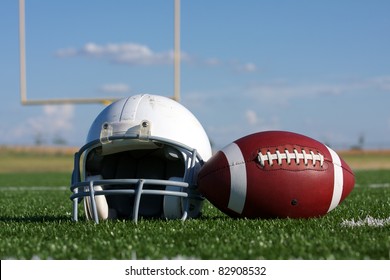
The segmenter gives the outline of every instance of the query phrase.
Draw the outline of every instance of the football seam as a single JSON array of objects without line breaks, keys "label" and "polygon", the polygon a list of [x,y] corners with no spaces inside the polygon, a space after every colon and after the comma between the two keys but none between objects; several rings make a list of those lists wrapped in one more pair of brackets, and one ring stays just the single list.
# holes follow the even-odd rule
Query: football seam
[{"label": "football seam", "polygon": [[243,164],[248,164],[246,163],[251,162],[251,160],[247,160],[249,161],[240,162],[236,162],[233,164],[228,164],[221,167],[208,172],[209,173],[201,174],[203,175],[199,176],[199,179],[201,179],[211,174],[217,173],[221,171],[226,169],[230,169],[230,167]]},{"label": "football seam", "polygon": [[338,165],[332,162],[333,164],[339,166],[344,170],[346,171],[354,177],[355,177],[355,175],[352,170],[351,170],[347,168],[343,165]]},{"label": "football seam", "polygon": [[[226,169],[230,169],[230,167],[243,164],[247,165],[248,164],[255,164],[258,169],[262,171],[269,172],[281,171],[281,170],[285,171],[294,172],[302,172],[310,170],[312,171],[323,172],[327,171],[327,168],[316,169],[314,168],[307,168],[299,170],[294,170],[283,167],[278,166],[278,168],[272,168],[267,169],[254,160],[246,160],[248,161],[240,162],[235,162],[234,164],[226,165],[208,172],[209,173],[201,174],[198,179],[202,179],[207,176],[211,174],[214,174]],[[325,162],[334,164],[334,163],[328,160],[323,161]]]}]

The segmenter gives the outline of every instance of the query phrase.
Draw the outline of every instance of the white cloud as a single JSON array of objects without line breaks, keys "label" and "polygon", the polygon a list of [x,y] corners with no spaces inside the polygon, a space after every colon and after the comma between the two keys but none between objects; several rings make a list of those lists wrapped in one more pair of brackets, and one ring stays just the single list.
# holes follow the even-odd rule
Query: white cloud
[{"label": "white cloud", "polygon": [[247,88],[246,93],[247,96],[263,102],[283,104],[292,99],[307,97],[312,98],[321,95],[339,95],[349,93],[357,93],[362,90],[371,90],[390,91],[390,76],[385,76],[381,77],[376,77],[365,80],[353,81],[345,81],[340,83],[318,84],[312,83],[304,84],[294,84],[283,81],[277,81],[273,83],[253,85]]},{"label": "white cloud", "polygon": [[[90,58],[106,60],[113,63],[132,65],[140,65],[144,66],[149,65],[163,65],[172,64],[174,60],[174,54],[173,50],[163,51],[158,52],[153,50],[147,45],[136,43],[117,43],[99,44],[91,42],[79,48],[73,48],[73,47],[56,50],[55,55],[60,58],[77,57],[90,57]],[[254,62],[242,63],[238,61],[223,61],[217,58],[196,58],[181,50],[180,57],[182,62],[191,63],[198,66],[215,67],[227,67],[240,72],[254,72],[258,69]]]},{"label": "white cloud", "polygon": [[297,85],[285,83],[281,83],[277,82],[272,84],[265,84],[252,86],[248,89],[247,94],[251,97],[265,101],[275,103],[284,103],[291,99],[305,97],[313,97],[317,95],[324,94],[330,94],[335,95],[340,94],[346,91],[352,89],[347,85],[343,85],[309,84]]},{"label": "white cloud", "polygon": [[131,91],[130,87],[126,84],[122,83],[118,83],[116,84],[107,84],[103,85],[100,87],[100,91],[106,93],[127,93]]},{"label": "white cloud", "polygon": [[[67,136],[69,133],[73,131],[74,125],[74,105],[47,105],[42,107],[42,112],[38,115],[29,117],[23,122],[18,125],[13,127],[8,135],[8,139],[4,139],[7,141],[12,141],[15,139],[19,139],[23,142],[26,140],[36,142],[38,140],[45,143],[49,143],[57,138],[58,139],[62,139],[68,141]],[[32,144],[31,142],[27,144]]]},{"label": "white cloud", "polygon": [[55,55],[59,57],[65,58],[66,57],[71,57],[77,55],[77,50],[73,48],[64,48],[66,49],[61,49],[57,51],[56,51]]},{"label": "white cloud", "polygon": [[28,118],[27,123],[36,131],[41,132],[45,134],[53,135],[62,134],[70,131],[73,127],[74,106],[69,104],[67,105],[61,105],[57,106],[49,105],[45,105],[43,108],[43,114],[39,116]]},{"label": "white cloud", "polygon": [[387,91],[390,91],[390,76],[379,76],[381,77],[376,77],[369,80],[367,84],[369,85],[367,86],[373,86],[379,89]]},{"label": "white cloud", "polygon": [[[61,49],[55,52],[56,56],[63,58],[67,57],[84,56],[99,59],[105,59],[111,62],[120,63],[131,65],[152,65],[171,64],[173,61],[173,51],[156,52],[147,46],[145,45],[134,43],[112,43],[101,45],[94,43],[88,43],[79,49],[71,48]],[[189,59],[189,56],[183,52],[180,59],[185,60]]]},{"label": "white cloud", "polygon": [[257,71],[257,67],[255,63],[244,63],[246,64],[239,65],[237,69],[238,69],[239,72],[246,72],[250,73],[251,72],[255,72]]},{"label": "white cloud", "polygon": [[279,118],[276,116],[268,116],[265,118],[260,118],[256,112],[250,109],[236,113],[240,116],[235,121],[231,121],[224,124],[223,125],[209,124],[206,128],[211,140],[214,144],[214,149],[218,150],[229,144],[229,143],[242,137],[250,134],[262,131],[272,130],[276,130],[281,128],[281,124]]},{"label": "white cloud", "polygon": [[220,66],[222,63],[219,59],[215,58],[208,58],[210,59],[206,59],[204,62],[205,65],[210,66]]},{"label": "white cloud", "polygon": [[245,116],[247,121],[250,125],[255,125],[259,123],[259,120],[255,111],[249,109],[245,112]]}]

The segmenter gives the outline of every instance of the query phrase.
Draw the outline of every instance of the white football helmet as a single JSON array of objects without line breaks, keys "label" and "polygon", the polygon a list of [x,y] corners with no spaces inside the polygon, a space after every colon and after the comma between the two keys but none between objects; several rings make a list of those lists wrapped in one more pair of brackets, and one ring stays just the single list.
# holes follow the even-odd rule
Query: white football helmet
[{"label": "white football helmet", "polygon": [[196,183],[197,174],[202,164],[211,157],[211,149],[210,142],[202,126],[192,113],[180,104],[173,100],[162,96],[144,94],[130,97],[119,100],[106,107],[97,117],[90,128],[87,138],[87,143],[75,154],[74,169],[72,177],[71,196],[73,203],[73,210],[72,219],[78,221],[78,203],[84,198],[84,208],[87,219],[93,219],[97,224],[100,220],[113,219],[133,219],[136,223],[139,217],[175,219],[180,218],[184,220],[188,217],[196,217],[200,216],[203,199],[197,190]]}]

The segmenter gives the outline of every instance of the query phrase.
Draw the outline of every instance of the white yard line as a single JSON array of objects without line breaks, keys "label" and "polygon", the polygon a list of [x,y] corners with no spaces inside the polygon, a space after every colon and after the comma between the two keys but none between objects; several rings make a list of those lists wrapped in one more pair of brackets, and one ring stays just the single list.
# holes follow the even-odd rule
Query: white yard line
[{"label": "white yard line", "polygon": [[363,185],[359,184],[355,184],[355,187],[364,187],[368,186],[370,188],[388,188],[390,187],[390,183],[373,183],[371,184],[365,185],[365,184]]},{"label": "white yard line", "polygon": [[367,216],[367,217],[363,219],[359,219],[355,220],[356,219],[348,220],[344,220],[341,224],[342,227],[360,227],[364,226],[375,227],[383,227],[389,225],[390,225],[390,217],[382,219],[378,218],[374,218],[370,216]]},{"label": "white yard line", "polygon": [[390,183],[383,183],[381,184],[370,184],[369,187],[372,188],[386,188],[390,187]]}]

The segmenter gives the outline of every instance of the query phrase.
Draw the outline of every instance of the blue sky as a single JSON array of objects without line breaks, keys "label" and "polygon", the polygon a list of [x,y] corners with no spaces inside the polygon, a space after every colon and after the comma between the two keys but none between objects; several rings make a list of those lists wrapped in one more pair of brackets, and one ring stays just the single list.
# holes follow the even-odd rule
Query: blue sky
[{"label": "blue sky", "polygon": [[[182,103],[196,115],[205,128],[216,148],[220,148],[249,133],[266,130],[286,130],[305,134],[339,149],[354,146],[362,135],[365,148],[390,148],[390,1],[382,0],[273,1],[257,0],[231,1],[181,0],[181,40],[182,58],[181,87]],[[149,93],[171,96],[173,92],[173,0],[147,1],[67,1],[31,0],[26,2],[27,90],[29,99],[79,97],[121,97],[142,93]],[[80,146],[84,143],[89,127],[104,105],[22,106],[19,99],[18,6],[17,0],[5,0],[0,2],[0,92],[2,99],[0,106],[1,132],[0,144],[34,144],[38,138],[50,145],[57,138],[64,139],[70,145]]]}]

